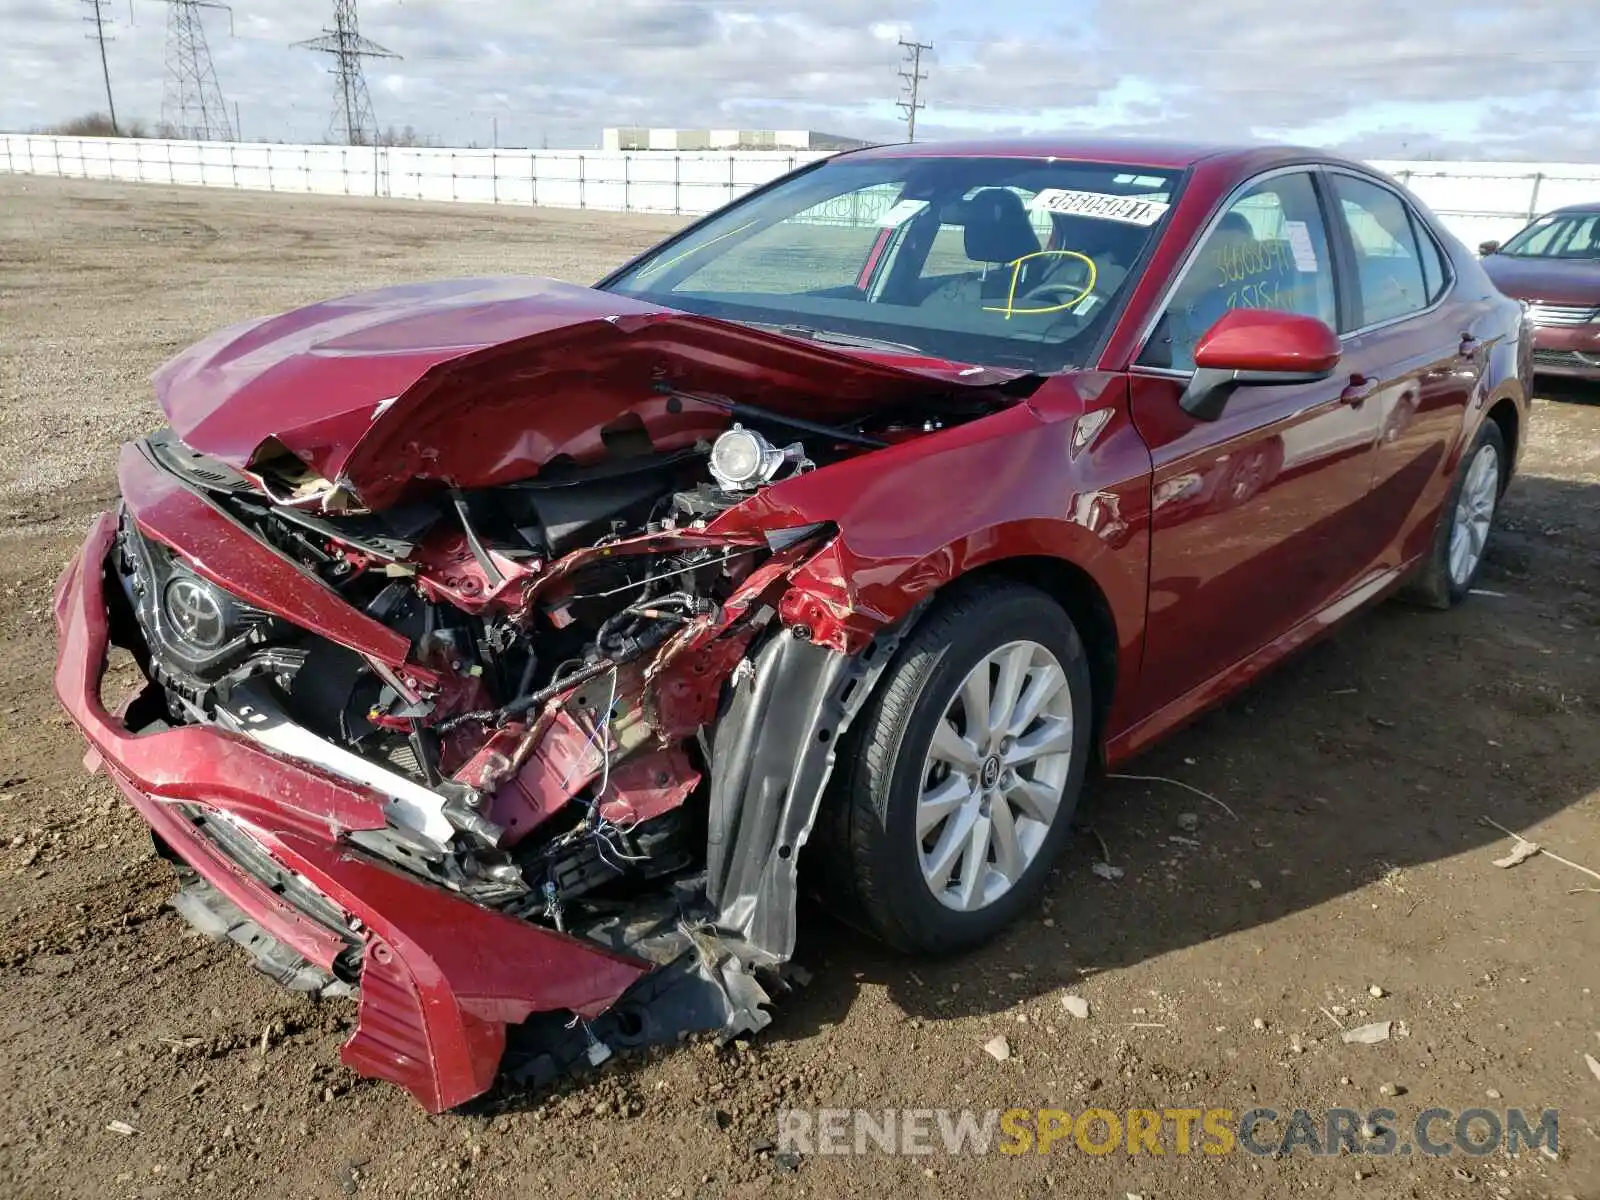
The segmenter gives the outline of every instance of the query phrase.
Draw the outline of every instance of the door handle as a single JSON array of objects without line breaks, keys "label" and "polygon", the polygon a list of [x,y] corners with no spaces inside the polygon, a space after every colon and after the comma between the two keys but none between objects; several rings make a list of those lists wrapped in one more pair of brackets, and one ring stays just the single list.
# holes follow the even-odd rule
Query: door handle
[{"label": "door handle", "polygon": [[1482,342],[1470,333],[1463,333],[1457,352],[1461,358],[1473,358],[1482,347]]},{"label": "door handle", "polygon": [[1378,383],[1374,380],[1359,376],[1353,376],[1349,384],[1341,393],[1339,397],[1340,403],[1356,408],[1360,407],[1378,390]]}]

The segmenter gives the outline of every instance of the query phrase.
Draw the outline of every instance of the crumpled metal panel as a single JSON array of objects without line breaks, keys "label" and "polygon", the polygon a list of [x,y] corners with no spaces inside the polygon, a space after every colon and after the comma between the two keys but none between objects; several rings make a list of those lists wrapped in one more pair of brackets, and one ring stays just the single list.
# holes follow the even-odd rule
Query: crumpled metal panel
[{"label": "crumpled metal panel", "polygon": [[60,643],[55,685],[63,704],[94,745],[113,780],[168,846],[267,933],[322,969],[330,970],[348,942],[292,907],[202,838],[173,801],[180,800],[230,816],[272,857],[352,918],[366,940],[359,1024],[344,1057],[355,1070],[400,1083],[432,1112],[459,1105],[491,1086],[505,1045],[506,1027],[536,1012],[558,1011],[596,1017],[650,969],[652,965],[476,905],[458,896],[360,856],[339,840],[341,830],[384,827],[381,797],[268,754],[247,742],[203,725],[135,737],[106,711],[99,693],[109,643],[103,565],[115,538],[115,517],[105,513],[93,524],[85,548],[63,573],[55,594]]},{"label": "crumpled metal panel", "polygon": [[904,621],[884,632],[861,655],[845,655],[784,632],[773,637],[756,653],[753,673],[738,678],[729,706],[719,723],[712,752],[707,869],[707,897],[718,910],[717,927],[740,934],[757,961],[783,962],[792,955],[795,941],[798,858],[813,825],[832,768],[839,739],[864,704],[899,643],[925,608],[919,605]]},{"label": "crumpled metal panel", "polygon": [[658,449],[687,446],[726,427],[728,414],[715,407],[678,403],[656,386],[754,401],[821,421],[937,390],[972,390],[1004,384],[1020,372],[923,359],[893,363],[550,278],[517,277],[419,282],[347,296],[217,332],[164,365],[154,376],[156,396],[184,444],[242,470],[269,437],[298,456],[326,481],[341,481],[375,511],[394,503],[420,479],[477,489],[528,477],[558,455],[584,463],[604,455],[603,431],[624,418],[641,421]]},{"label": "crumpled metal panel", "polygon": [[405,665],[410,648],[409,640],[353,606],[319,578],[244,528],[220,509],[183,485],[175,476],[150,461],[139,442],[129,442],[122,447],[118,471],[121,494],[128,511],[146,535],[179,552],[195,570],[248,603],[396,667]]}]

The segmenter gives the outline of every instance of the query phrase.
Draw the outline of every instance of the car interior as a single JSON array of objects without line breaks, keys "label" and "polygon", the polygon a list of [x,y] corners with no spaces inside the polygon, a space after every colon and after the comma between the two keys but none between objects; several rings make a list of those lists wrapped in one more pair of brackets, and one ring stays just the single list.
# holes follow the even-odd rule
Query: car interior
[{"label": "car interior", "polygon": [[[640,269],[633,286],[689,311],[782,328],[801,326],[912,345],[952,358],[1052,371],[1078,359],[1115,306],[1158,222],[1176,182],[1168,175],[1078,164],[997,168],[993,162],[948,160],[918,164],[901,176],[888,178],[876,167],[844,191],[818,180],[814,193],[789,197],[776,219],[705,229],[702,242]],[[1044,190],[1105,201],[1141,201],[1156,206],[1149,218],[1057,211],[1037,201]],[[830,182],[847,174],[843,166],[826,177]]]},{"label": "car interior", "polygon": [[[1181,370],[1193,369],[1193,347],[1204,333],[1231,308],[1260,306],[1262,284],[1291,311],[1305,311],[1298,297],[1302,282],[1287,238],[1259,238],[1249,220],[1236,209],[1223,215],[1172,295],[1165,313],[1141,360],[1144,366]],[[1241,304],[1241,288],[1257,288],[1251,304]],[[1225,264],[1247,264],[1249,271],[1235,269]]]}]

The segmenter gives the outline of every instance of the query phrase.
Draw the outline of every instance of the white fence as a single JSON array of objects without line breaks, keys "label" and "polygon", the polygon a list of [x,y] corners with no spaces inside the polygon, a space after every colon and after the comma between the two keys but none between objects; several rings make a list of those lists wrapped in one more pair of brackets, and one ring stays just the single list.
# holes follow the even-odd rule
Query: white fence
[{"label": "white fence", "polygon": [[[510,204],[690,215],[712,211],[756,186],[827,153],[796,151],[681,152],[551,151],[426,148],[382,148],[59,137],[0,133],[0,171],[82,178],[209,186],[304,193]],[[1372,164],[1408,184],[1469,246],[1490,238],[1504,239],[1538,213],[1571,203],[1600,201],[1600,165],[1386,161]]]},{"label": "white fence", "polygon": [[704,214],[803,163],[827,156],[825,152],[787,151],[705,152],[627,152],[358,147],[64,137],[0,134],[0,171],[69,177],[334,195],[509,204],[673,214]]},{"label": "white fence", "polygon": [[1574,204],[1600,203],[1600,165],[1568,163],[1441,162],[1376,161],[1370,164],[1400,180],[1424,201],[1456,235],[1473,248],[1486,239],[1505,240],[1542,212]]}]

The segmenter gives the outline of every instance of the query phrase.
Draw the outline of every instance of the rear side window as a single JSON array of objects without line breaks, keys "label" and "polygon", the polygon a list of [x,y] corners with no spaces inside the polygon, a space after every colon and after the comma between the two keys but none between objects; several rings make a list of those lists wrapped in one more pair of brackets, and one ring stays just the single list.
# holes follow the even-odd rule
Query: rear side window
[{"label": "rear side window", "polygon": [[1351,235],[1355,258],[1362,327],[1396,319],[1428,307],[1443,288],[1443,266],[1431,238],[1424,238],[1433,260],[1427,265],[1409,209],[1398,194],[1382,186],[1347,175],[1334,174],[1333,185]]},{"label": "rear side window", "polygon": [[1296,172],[1272,176],[1259,182],[1235,199],[1211,230],[1172,295],[1138,361],[1143,366],[1191,371],[1196,341],[1225,313],[1234,308],[1274,309],[1318,317],[1332,327],[1337,315],[1329,246],[1316,191],[1309,173]]}]

